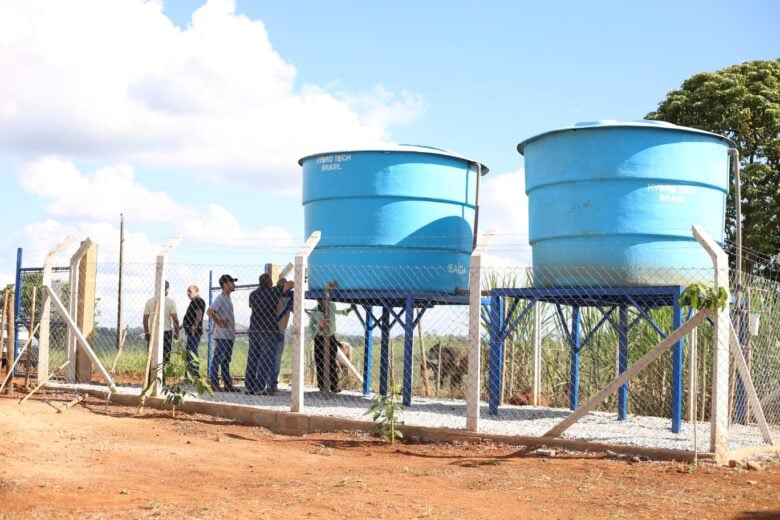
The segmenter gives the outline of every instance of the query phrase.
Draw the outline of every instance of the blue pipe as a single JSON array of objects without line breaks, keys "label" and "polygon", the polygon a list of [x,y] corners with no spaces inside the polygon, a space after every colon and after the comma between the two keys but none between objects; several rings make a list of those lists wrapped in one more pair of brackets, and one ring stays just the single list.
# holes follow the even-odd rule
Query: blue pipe
[{"label": "blue pipe", "polygon": [[[14,328],[14,360],[19,356],[19,331],[21,323],[20,314],[22,290],[22,264],[23,250],[21,247],[17,249],[17,260],[15,278],[14,309],[14,315],[15,319],[13,324]],[[12,360],[8,360],[10,366]]]}]

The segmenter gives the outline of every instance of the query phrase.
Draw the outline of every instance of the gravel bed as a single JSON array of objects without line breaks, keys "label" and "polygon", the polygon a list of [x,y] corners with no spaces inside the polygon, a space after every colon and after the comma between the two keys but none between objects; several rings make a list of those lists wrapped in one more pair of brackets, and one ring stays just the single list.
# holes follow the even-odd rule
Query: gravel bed
[{"label": "gravel bed", "polygon": [[[626,421],[618,421],[615,413],[603,412],[591,412],[564,432],[563,438],[611,444],[694,451],[694,437],[699,451],[709,452],[710,423],[699,421],[695,424],[683,420],[680,434],[671,433],[671,419],[645,416],[630,415]],[[487,403],[480,406],[480,433],[516,436],[541,436],[569,414],[569,409],[504,405],[500,408],[498,417],[489,416]],[[404,410],[402,417],[404,424],[437,428],[466,429],[466,401],[414,396],[411,407]],[[304,410],[306,414],[370,421],[365,413],[371,404],[370,399],[357,392],[344,391],[329,397],[315,389],[307,389],[304,394]],[[276,396],[260,396],[237,393],[217,392],[214,401],[252,406],[264,409],[286,412],[290,410],[290,390],[282,388]],[[729,431],[729,449],[733,450],[764,445],[758,426],[735,425]],[[105,391],[104,385],[53,385],[48,386],[74,390],[85,389]],[[125,386],[119,388],[119,393],[138,395],[139,387]],[[780,428],[772,426],[772,436],[780,441]],[[208,397],[199,399],[206,401]]]}]

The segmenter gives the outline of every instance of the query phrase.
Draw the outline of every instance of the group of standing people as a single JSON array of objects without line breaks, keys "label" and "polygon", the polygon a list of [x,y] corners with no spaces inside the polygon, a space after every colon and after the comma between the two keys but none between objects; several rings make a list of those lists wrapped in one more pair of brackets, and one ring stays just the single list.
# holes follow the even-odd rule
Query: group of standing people
[{"label": "group of standing people", "polygon": [[[270,274],[264,273],[258,279],[259,287],[249,294],[249,305],[251,312],[248,334],[248,356],[245,375],[245,393],[252,395],[274,395],[278,388],[278,380],[284,346],[284,336],[290,315],[289,294],[295,284],[281,277],[274,287]],[[226,274],[219,278],[221,292],[213,301],[208,310],[208,315],[214,325],[213,332],[215,348],[208,374],[212,388],[216,391],[220,390],[219,381],[221,376],[223,383],[222,390],[229,392],[239,392],[233,383],[230,371],[230,365],[236,332],[233,305],[230,295],[235,289],[236,278]]]},{"label": "group of standing people", "polygon": [[[207,376],[214,391],[241,392],[233,383],[230,368],[236,334],[235,315],[231,295],[235,290],[238,279],[224,273],[219,279],[220,291],[207,310],[196,285],[190,285],[186,291],[190,302],[180,326],[174,300],[168,296],[169,282],[165,281],[165,296],[163,312],[163,367],[169,363],[172,349],[172,340],[177,339],[182,329],[187,337],[186,348],[188,352],[188,373],[198,375],[199,347],[203,330],[203,318],[207,314],[213,326],[214,349]],[[248,356],[245,375],[245,393],[253,395],[274,395],[278,390],[278,381],[285,341],[285,333],[291,311],[289,292],[294,288],[294,283],[281,277],[274,286],[271,275],[264,273],[259,276],[258,287],[249,294],[250,322],[248,333]],[[339,344],[336,338],[336,315],[347,315],[352,309],[338,310],[333,302],[326,303],[320,298],[315,309],[307,310],[310,319],[309,330],[314,340],[314,355],[318,388],[322,391],[340,392],[340,371],[337,359]],[[155,307],[155,297],[147,301],[144,312],[143,323],[146,340],[150,340],[150,326]],[[324,363],[326,347],[330,354],[330,379],[326,384]],[[220,388],[220,376],[223,384]]]},{"label": "group of standing people", "polygon": [[[187,338],[186,347],[188,354],[188,365],[187,370],[189,374],[197,375],[198,367],[197,361],[199,345],[203,330],[202,323],[206,307],[205,301],[199,295],[199,288],[195,285],[190,285],[187,290],[190,303],[185,313],[181,327],[179,323],[175,301],[168,296],[169,290],[169,282],[165,280],[165,294],[163,310],[163,367],[169,363],[172,349],[172,340],[178,340],[182,328]],[[143,318],[143,325],[146,342],[150,341],[150,328],[154,313],[156,299],[152,297],[146,303]],[[163,384],[165,384],[165,377],[163,372]]]}]

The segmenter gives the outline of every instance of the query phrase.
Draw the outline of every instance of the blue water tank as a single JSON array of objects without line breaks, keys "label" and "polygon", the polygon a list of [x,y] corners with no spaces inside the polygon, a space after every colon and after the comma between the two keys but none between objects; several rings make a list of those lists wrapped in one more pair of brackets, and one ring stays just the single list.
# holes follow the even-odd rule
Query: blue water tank
[{"label": "blue water tank", "polygon": [[418,146],[399,145],[374,149],[331,152],[307,156],[299,160],[303,170],[303,204],[306,236],[320,230],[323,236],[309,258],[309,288],[323,289],[327,282],[335,280],[341,290],[392,290],[451,293],[458,289],[467,289],[477,195],[478,169],[484,175],[489,169],[471,160],[439,149]]},{"label": "blue water tank", "polygon": [[723,243],[726,200],[729,180],[729,149],[734,143],[720,135],[661,122],[646,121],[632,122],[599,121],[542,133],[518,144],[518,151],[525,156],[525,173],[529,212],[529,241],[532,247],[534,285],[542,287],[557,286],[607,286],[686,285],[695,281],[712,281],[711,259],[692,236],[691,226],[698,223],[716,242]]}]

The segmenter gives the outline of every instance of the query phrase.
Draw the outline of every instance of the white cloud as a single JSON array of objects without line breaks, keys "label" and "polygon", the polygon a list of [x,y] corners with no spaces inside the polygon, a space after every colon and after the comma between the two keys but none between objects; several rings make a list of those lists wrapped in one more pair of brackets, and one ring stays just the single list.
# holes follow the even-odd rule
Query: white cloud
[{"label": "white cloud", "polygon": [[46,208],[48,214],[55,217],[101,221],[115,221],[121,212],[127,217],[139,222],[159,222],[170,221],[178,206],[169,196],[162,192],[153,192],[135,182],[133,168],[126,164],[119,164],[98,169],[90,175],[82,175],[72,162],[56,157],[47,157],[28,166],[19,178],[20,185],[27,191],[50,201]]},{"label": "white cloud", "polygon": [[[98,263],[118,263],[119,229],[108,223],[66,223],[50,219],[26,225],[21,231],[20,241],[25,244],[23,251],[23,263],[25,267],[41,267],[47,254],[70,234],[77,239],[57,256],[56,265],[67,265],[71,256],[77,249],[81,240],[89,238],[98,244]],[[162,246],[151,241],[144,233],[127,233],[125,239],[126,263],[147,263],[154,264],[155,256]]]},{"label": "white cloud", "polygon": [[528,201],[525,192],[524,171],[522,168],[514,172],[486,176],[483,180],[480,193],[480,232],[493,228],[496,234],[485,256],[485,263],[492,265],[530,265],[530,246],[528,242]]},{"label": "white cloud", "polygon": [[136,180],[133,168],[125,164],[102,167],[91,173],[81,173],[72,162],[54,157],[48,157],[27,166],[19,178],[20,185],[27,191],[50,201],[45,209],[49,216],[74,223],[70,226],[49,220],[29,230],[38,234],[34,240],[46,236],[47,244],[51,243],[50,237],[57,233],[64,237],[67,229],[114,236],[111,242],[118,240],[118,230],[105,222],[116,222],[122,212],[128,220],[138,223],[171,224],[171,234],[181,234],[191,243],[201,243],[248,246],[272,242],[278,247],[288,247],[292,245],[291,235],[286,230],[271,226],[260,229],[245,229],[234,215],[218,204],[210,204],[205,212],[194,207],[179,203],[163,192],[153,192]]},{"label": "white cloud", "polygon": [[250,245],[272,241],[276,242],[280,246],[292,246],[292,240],[290,234],[285,230],[279,227],[269,226],[259,230],[250,230],[243,228],[235,216],[220,205],[210,204],[205,214],[197,218],[189,218],[179,224],[178,228],[182,235],[196,241],[215,244],[232,245]]},{"label": "white cloud", "polygon": [[337,148],[366,146],[389,140],[389,126],[413,120],[426,106],[420,95],[404,92],[392,93],[380,86],[367,93],[330,92],[323,86],[296,84],[296,69],[274,50],[263,23],[236,14],[233,0],[211,0],[193,14],[191,25],[182,31],[163,15],[159,2],[83,0],[64,2],[57,0],[0,3],[0,146],[0,152],[27,158],[54,154],[68,158],[183,170],[218,180],[251,179],[254,183],[279,192],[296,191],[299,181],[297,159],[308,153]]}]

